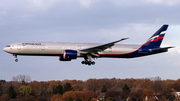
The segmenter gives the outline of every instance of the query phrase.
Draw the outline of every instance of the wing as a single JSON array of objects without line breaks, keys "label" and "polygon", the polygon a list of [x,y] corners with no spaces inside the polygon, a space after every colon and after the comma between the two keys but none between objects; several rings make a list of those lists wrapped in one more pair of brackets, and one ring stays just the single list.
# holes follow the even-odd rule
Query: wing
[{"label": "wing", "polygon": [[123,38],[120,40],[109,43],[105,44],[92,47],[84,49],[79,50],[79,52],[83,54],[84,53],[85,54],[90,53],[91,55],[98,56],[98,52],[104,51],[104,50],[113,46],[114,46],[115,42],[116,43],[130,38]]}]

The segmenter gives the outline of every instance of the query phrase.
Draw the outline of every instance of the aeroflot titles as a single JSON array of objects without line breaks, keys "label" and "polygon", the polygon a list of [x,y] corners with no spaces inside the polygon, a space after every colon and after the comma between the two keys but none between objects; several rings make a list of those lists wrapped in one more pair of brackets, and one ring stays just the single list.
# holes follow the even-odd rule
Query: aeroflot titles
[{"label": "aeroflot titles", "polygon": [[41,43],[22,43],[23,46],[30,45],[41,45]]}]

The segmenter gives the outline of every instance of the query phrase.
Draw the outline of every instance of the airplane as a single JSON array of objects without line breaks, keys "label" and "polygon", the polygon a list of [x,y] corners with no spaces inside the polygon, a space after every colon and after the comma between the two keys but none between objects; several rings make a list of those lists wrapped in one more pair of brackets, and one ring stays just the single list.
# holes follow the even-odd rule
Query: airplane
[{"label": "airplane", "polygon": [[166,52],[167,52],[169,48],[174,48],[172,47],[160,47],[162,41],[166,32],[168,25],[163,25],[160,29],[155,32],[143,45],[135,45],[119,44],[115,44],[117,43],[130,38],[123,38],[119,40],[105,44],[76,43],[68,43],[50,42],[52,43],[44,42],[22,42],[10,44],[6,46],[3,50],[8,53],[13,54],[14,57],[15,55],[15,59],[16,63],[18,61],[17,56],[17,55],[36,56],[57,56],[59,57],[59,61],[70,61],[74,59],[81,58],[85,58],[83,59],[85,60],[80,63],[87,65],[93,65],[96,63],[91,59],[102,58],[132,58],[150,55]]}]

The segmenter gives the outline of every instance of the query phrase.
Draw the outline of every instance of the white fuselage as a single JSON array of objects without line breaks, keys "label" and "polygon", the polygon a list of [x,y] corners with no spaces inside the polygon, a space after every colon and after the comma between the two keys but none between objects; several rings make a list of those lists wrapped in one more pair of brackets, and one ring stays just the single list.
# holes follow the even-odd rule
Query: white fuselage
[{"label": "white fuselage", "polygon": [[[3,50],[9,53],[19,55],[33,55],[37,56],[41,55],[48,56],[61,56],[63,53],[63,51],[68,49],[73,50],[77,50],[77,51],[81,49],[85,49],[87,48],[97,46],[102,44],[98,44],[80,43],[61,43],[53,42],[55,43],[39,42],[19,42],[21,43],[16,43],[8,45],[11,47],[5,47]],[[111,47],[113,48],[109,48],[99,53],[100,56],[106,54],[110,55],[119,54],[127,54],[137,50],[142,46],[138,45],[125,45],[117,44],[113,46]],[[78,57],[83,57],[80,55],[78,55]]]}]

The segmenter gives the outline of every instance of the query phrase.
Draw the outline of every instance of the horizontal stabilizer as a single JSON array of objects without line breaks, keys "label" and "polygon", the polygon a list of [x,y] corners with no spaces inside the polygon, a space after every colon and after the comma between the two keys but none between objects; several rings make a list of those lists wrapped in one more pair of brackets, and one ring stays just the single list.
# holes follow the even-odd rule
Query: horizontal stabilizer
[{"label": "horizontal stabilizer", "polygon": [[165,48],[160,48],[150,49],[150,51],[157,51],[165,49],[173,48],[175,47],[163,47]]}]

